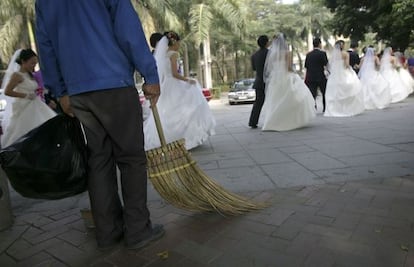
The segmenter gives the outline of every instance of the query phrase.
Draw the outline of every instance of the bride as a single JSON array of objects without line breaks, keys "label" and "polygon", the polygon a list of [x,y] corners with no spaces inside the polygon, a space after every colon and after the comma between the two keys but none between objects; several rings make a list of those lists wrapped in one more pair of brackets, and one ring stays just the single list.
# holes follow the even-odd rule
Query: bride
[{"label": "bride", "polygon": [[[177,33],[173,32],[167,32],[163,38],[157,44],[154,54],[157,64],[158,72],[160,80],[161,93],[157,103],[157,107],[167,143],[168,143],[184,138],[186,149],[191,149],[205,142],[209,136],[215,133],[215,127],[216,123],[208,104],[202,93],[202,89],[200,85],[196,80],[187,78],[178,73],[178,51],[180,47],[180,39]],[[155,124],[154,118],[151,114],[144,122],[145,150],[149,150],[161,146]]]},{"label": "bride", "polygon": [[4,148],[12,144],[22,136],[31,130],[39,126],[57,114],[37,97],[35,93],[38,85],[32,74],[37,63],[37,55],[30,49],[19,49],[14,53],[4,77],[1,88],[4,93],[6,102],[7,102],[2,121],[2,127],[4,134],[1,139],[1,146]]},{"label": "bride", "polygon": [[292,70],[292,56],[289,50],[283,34],[279,34],[273,41],[266,58],[264,74],[265,86],[265,94],[266,96],[263,108],[264,120],[262,131],[287,131],[302,127],[308,124],[316,115],[314,104],[314,98],[302,79]]},{"label": "bride", "polygon": [[343,41],[338,41],[335,45],[330,62],[330,74],[327,82],[326,95],[326,108],[324,116],[335,117],[344,117],[353,116],[362,113],[364,110],[364,97],[360,80],[353,69],[349,66],[349,54],[342,50]]},{"label": "bride", "polygon": [[364,93],[364,100],[366,109],[382,109],[390,105],[392,97],[391,96],[391,88],[388,82],[382,75],[379,71],[380,62],[378,57],[375,54],[374,47],[368,47],[363,58],[361,59],[360,68],[358,75],[360,79]]},{"label": "bride", "polygon": [[407,98],[411,91],[409,87],[404,82],[401,78],[397,69],[397,60],[392,54],[393,52],[391,47],[386,47],[383,54],[381,58],[381,64],[380,71],[384,77],[388,82],[391,86],[392,103],[396,103],[402,101]]}]

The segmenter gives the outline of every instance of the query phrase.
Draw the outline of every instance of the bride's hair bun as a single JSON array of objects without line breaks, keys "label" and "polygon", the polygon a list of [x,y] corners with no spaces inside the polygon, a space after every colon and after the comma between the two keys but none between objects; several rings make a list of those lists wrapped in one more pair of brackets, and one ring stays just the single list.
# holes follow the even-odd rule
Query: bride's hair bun
[{"label": "bride's hair bun", "polygon": [[180,41],[180,37],[179,36],[176,32],[172,31],[167,31],[169,32],[165,32],[164,34],[168,39],[168,45],[170,46],[174,44],[178,41]]},{"label": "bride's hair bun", "polygon": [[16,62],[17,63],[20,65],[24,62],[28,60],[33,57],[35,57],[37,56],[35,52],[31,49],[30,48],[28,49],[22,49],[19,56],[17,57]]}]

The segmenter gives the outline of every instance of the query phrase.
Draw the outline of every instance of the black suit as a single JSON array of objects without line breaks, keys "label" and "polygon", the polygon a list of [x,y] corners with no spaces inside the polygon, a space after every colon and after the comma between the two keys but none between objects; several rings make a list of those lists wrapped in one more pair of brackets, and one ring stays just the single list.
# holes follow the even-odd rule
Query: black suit
[{"label": "black suit", "polygon": [[354,66],[360,64],[360,58],[358,54],[359,53],[357,53],[351,49],[349,51],[348,49],[349,57],[349,63],[350,65],[357,74],[359,70],[359,68],[357,67]]},{"label": "black suit", "polygon": [[252,69],[256,72],[256,75],[253,87],[256,92],[256,97],[251,113],[249,121],[249,126],[255,127],[257,125],[262,107],[264,102],[265,96],[264,89],[265,91],[265,84],[263,78],[264,68],[266,57],[268,50],[267,48],[261,48],[253,54],[251,58]]},{"label": "black suit", "polygon": [[317,89],[319,88],[322,94],[323,100],[323,111],[325,111],[325,95],[327,79],[324,73],[325,67],[328,63],[327,56],[325,52],[317,48],[313,50],[306,55],[305,64],[306,71],[305,84],[308,86],[315,100],[317,96]]}]

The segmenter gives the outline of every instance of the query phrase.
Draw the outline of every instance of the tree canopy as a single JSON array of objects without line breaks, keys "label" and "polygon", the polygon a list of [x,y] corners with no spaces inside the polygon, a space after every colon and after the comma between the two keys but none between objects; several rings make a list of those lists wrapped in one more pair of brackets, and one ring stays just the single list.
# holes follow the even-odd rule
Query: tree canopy
[{"label": "tree canopy", "polygon": [[393,47],[397,49],[403,50],[414,42],[414,33],[413,29],[414,21],[414,0],[325,0],[325,4],[334,14],[331,24],[335,34],[341,34],[356,41],[363,40],[365,33],[372,32],[377,32],[376,36],[377,40],[383,40]]}]

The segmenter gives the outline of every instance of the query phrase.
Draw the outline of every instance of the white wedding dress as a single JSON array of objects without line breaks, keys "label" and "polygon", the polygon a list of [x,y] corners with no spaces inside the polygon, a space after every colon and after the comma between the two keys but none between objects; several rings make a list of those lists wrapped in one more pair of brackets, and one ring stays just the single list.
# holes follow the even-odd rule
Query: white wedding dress
[{"label": "white wedding dress", "polygon": [[391,48],[386,48],[383,55],[381,59],[381,63],[380,72],[388,82],[390,84],[391,88],[392,103],[396,103],[402,101],[407,98],[411,90],[408,85],[405,84],[396,68],[396,67],[393,63],[393,58],[391,55]]},{"label": "white wedding dress", "polygon": [[347,117],[356,115],[362,113],[364,110],[364,97],[361,82],[353,69],[345,64],[342,55],[342,51],[337,47],[335,47],[330,62],[330,74],[327,82],[326,93],[325,92],[326,106],[324,116],[333,117]]},{"label": "white wedding dress", "polygon": [[364,101],[366,109],[382,109],[390,105],[392,97],[391,96],[391,90],[390,86],[388,82],[377,69],[376,64],[376,60],[378,60],[375,55],[375,52],[373,48],[368,48],[363,59],[361,68],[358,74],[360,78],[361,83],[364,94]]},{"label": "white wedding dress", "polygon": [[[1,138],[2,149],[14,143],[18,139],[33,129],[39,126],[56,115],[54,111],[37,97],[32,100],[14,97],[7,97],[7,104],[5,113],[2,122],[3,134]],[[38,87],[37,83],[28,73],[16,72],[23,77],[23,81],[17,85],[14,91],[27,94],[34,94]]]},{"label": "white wedding dress", "polygon": [[287,131],[303,127],[309,124],[316,115],[314,98],[302,79],[295,73],[288,71],[289,58],[290,54],[285,41],[283,35],[279,35],[273,42],[266,59],[265,68],[266,81],[265,96],[265,101],[263,107],[264,119],[262,131]]},{"label": "white wedding dress", "polygon": [[[159,114],[166,141],[168,143],[184,138],[186,149],[190,149],[200,145],[207,140],[209,136],[214,134],[216,122],[210,109],[208,103],[202,93],[202,89],[199,83],[193,84],[177,79],[172,76],[170,58],[176,51],[168,51],[168,40],[164,36],[157,45],[154,55],[157,61],[157,65],[160,79],[161,94],[157,103],[157,107]],[[161,146],[154,119],[151,113],[144,122],[145,150],[156,148]]]}]

